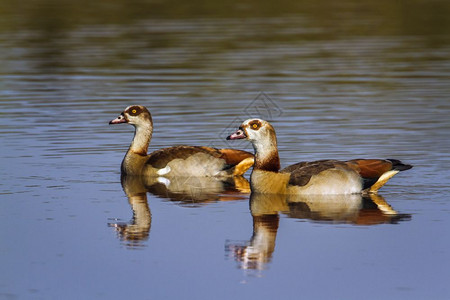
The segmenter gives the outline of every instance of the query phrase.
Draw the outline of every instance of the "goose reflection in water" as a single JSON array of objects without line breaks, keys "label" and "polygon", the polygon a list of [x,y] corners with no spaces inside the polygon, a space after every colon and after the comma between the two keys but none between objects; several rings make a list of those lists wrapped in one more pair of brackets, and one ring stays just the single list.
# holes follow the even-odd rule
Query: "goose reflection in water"
[{"label": "goose reflection in water", "polygon": [[122,187],[127,197],[133,212],[133,217],[130,222],[124,222],[108,223],[108,226],[113,227],[117,233],[119,239],[129,248],[138,248],[144,246],[149,236],[151,226],[152,216],[147,198],[147,192],[161,198],[173,201],[184,206],[195,207],[213,202],[222,201],[246,200],[250,191],[250,186],[248,181],[243,177],[239,176],[223,178],[209,177],[175,177],[169,179],[162,177],[130,176],[122,175],[121,180]]},{"label": "goose reflection in water", "polygon": [[253,219],[253,233],[250,241],[240,242],[227,241],[225,247],[227,254],[238,262],[239,268],[249,270],[263,270],[271,260],[274,251],[279,222],[279,213],[286,214],[289,218],[306,219],[316,222],[320,222],[336,224],[368,225],[385,224],[393,224],[411,219],[411,215],[398,213],[385,201],[383,197],[377,194],[363,195],[359,194],[347,195],[296,195],[264,194],[252,193],[250,197],[250,208]]},{"label": "goose reflection in water", "polygon": [[137,176],[128,176],[122,175],[121,180],[122,187],[127,197],[133,212],[133,216],[130,222],[126,223],[124,222],[108,223],[108,226],[115,228],[119,238],[124,242],[126,246],[133,248],[142,246],[142,242],[148,239],[151,226],[152,215],[147,200],[147,190],[142,180],[144,178]]},{"label": "goose reflection in water", "polygon": [[148,191],[154,195],[177,203],[184,206],[195,207],[218,201],[225,201],[242,200],[247,198],[250,191],[250,184],[243,176],[236,176],[234,177],[226,177],[222,178],[212,177],[174,177],[169,179],[161,177],[144,177],[144,183]]}]

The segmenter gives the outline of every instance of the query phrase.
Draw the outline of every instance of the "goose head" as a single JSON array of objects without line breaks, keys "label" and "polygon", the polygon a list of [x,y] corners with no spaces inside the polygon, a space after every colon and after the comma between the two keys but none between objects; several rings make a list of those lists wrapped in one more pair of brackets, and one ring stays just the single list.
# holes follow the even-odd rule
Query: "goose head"
[{"label": "goose head", "polygon": [[138,105],[128,106],[116,119],[110,121],[109,124],[114,124],[127,123],[137,127],[143,126],[147,126],[152,123],[152,118],[150,113],[146,107]]},{"label": "goose head", "polygon": [[227,137],[227,140],[246,139],[251,142],[255,151],[255,165],[254,169],[260,169],[272,171],[278,171],[280,167],[275,130],[270,123],[261,119],[249,119],[244,121],[236,132]]},{"label": "goose head", "polygon": [[268,122],[264,120],[260,119],[248,119],[242,123],[237,131],[226,138],[228,140],[242,139],[246,139],[255,144],[266,141],[276,140],[275,131],[272,125]]}]

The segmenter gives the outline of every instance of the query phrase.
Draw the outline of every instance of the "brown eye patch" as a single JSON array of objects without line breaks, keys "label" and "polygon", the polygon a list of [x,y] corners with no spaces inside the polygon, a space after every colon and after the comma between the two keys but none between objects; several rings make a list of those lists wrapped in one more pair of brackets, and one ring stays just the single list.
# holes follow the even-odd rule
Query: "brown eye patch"
[{"label": "brown eye patch", "polygon": [[127,112],[128,112],[128,114],[132,116],[135,116],[139,115],[142,111],[143,110],[139,107],[137,106],[133,106],[129,108]]},{"label": "brown eye patch", "polygon": [[254,120],[250,122],[249,123],[249,127],[254,130],[259,130],[262,125],[260,121],[258,120]]}]

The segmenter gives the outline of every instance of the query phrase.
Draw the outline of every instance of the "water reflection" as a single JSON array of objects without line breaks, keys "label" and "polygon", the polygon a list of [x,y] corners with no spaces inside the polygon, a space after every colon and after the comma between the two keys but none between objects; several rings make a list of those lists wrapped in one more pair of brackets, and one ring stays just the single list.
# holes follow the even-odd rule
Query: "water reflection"
[{"label": "water reflection", "polygon": [[244,194],[250,194],[250,186],[248,181],[244,177],[236,176],[231,178],[199,177],[176,177],[172,178],[156,177],[144,177],[143,181],[148,191],[154,195],[177,203],[183,206],[195,207],[213,202],[222,201],[242,200],[246,198]]},{"label": "water reflection", "polygon": [[143,246],[142,242],[148,239],[151,226],[152,215],[147,200],[146,188],[141,177],[135,176],[122,176],[121,179],[122,188],[127,196],[128,200],[133,212],[133,216],[130,222],[126,223],[122,222],[112,223],[107,224],[111,227],[114,227],[120,240],[124,242],[126,246],[133,248]]},{"label": "water reflection", "polygon": [[250,209],[253,219],[253,234],[249,241],[241,242],[226,242],[226,252],[238,262],[240,268],[248,270],[263,270],[271,260],[274,251],[279,222],[279,213],[285,214],[291,218],[312,220],[310,221],[338,224],[367,225],[386,224],[393,224],[411,219],[411,215],[398,213],[379,195],[362,195],[358,194],[350,195],[297,195],[263,194],[252,193],[250,197]]},{"label": "water reflection", "polygon": [[127,197],[133,213],[132,219],[128,222],[122,222],[108,223],[108,226],[113,227],[117,233],[118,238],[129,248],[136,248],[144,246],[149,236],[151,226],[152,216],[148,202],[147,196],[147,192],[159,197],[181,204],[182,206],[195,207],[209,203],[219,201],[245,200],[250,192],[249,182],[243,177],[236,176],[232,178],[192,177],[177,177],[173,178],[134,176],[127,176],[125,175],[121,177],[122,188]]}]

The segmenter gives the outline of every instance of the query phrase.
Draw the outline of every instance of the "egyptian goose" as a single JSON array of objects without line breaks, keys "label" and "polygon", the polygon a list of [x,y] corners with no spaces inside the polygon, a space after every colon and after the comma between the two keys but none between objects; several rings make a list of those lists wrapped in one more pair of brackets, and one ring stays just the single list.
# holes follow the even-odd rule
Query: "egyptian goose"
[{"label": "egyptian goose", "polygon": [[409,170],[412,166],[393,159],[357,159],[348,161],[324,160],[309,162],[302,162],[292,165],[280,170],[280,162],[277,147],[277,141],[275,131],[269,122],[259,119],[247,119],[236,132],[227,137],[228,140],[241,139],[248,139],[252,144],[255,151],[255,162],[251,178],[251,186],[252,192],[265,193],[296,194],[316,194],[320,195],[335,194],[375,193],[392,177],[400,171]]},{"label": "egyptian goose", "polygon": [[167,177],[182,176],[227,176],[240,175],[244,174],[246,170],[252,166],[254,160],[252,154],[244,151],[232,149],[218,149],[209,147],[193,146],[178,146],[161,149],[147,155],[147,153],[153,130],[153,124],[151,114],[144,106],[137,105],[133,105],[128,107],[115,119],[109,122],[109,124],[116,124],[127,123],[135,126],[135,134],[132,142],[121,164],[121,174],[130,175],[161,176]]}]

